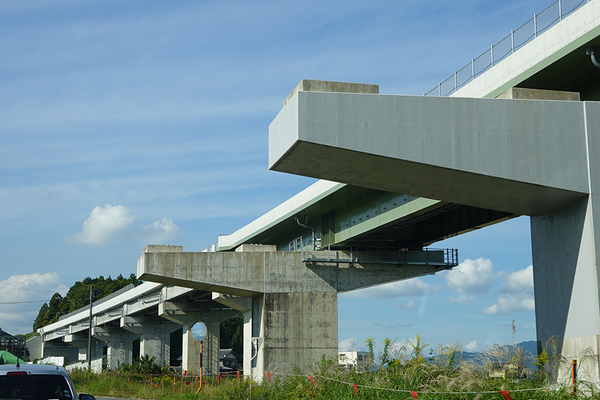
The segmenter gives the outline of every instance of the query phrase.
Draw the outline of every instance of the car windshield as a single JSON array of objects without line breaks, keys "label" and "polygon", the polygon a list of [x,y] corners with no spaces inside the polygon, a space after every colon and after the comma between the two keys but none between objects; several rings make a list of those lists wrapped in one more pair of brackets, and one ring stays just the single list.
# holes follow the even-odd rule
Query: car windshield
[{"label": "car windshield", "polygon": [[63,376],[57,375],[4,375],[0,377],[0,400],[8,399],[39,400],[48,400],[52,399],[63,400],[73,400],[72,395],[66,380]]}]

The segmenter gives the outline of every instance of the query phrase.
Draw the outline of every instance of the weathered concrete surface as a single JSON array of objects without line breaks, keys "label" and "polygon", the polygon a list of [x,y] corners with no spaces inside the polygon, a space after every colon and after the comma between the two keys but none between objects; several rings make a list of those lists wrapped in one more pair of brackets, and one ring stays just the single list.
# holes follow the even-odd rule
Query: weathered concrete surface
[{"label": "weathered concrete surface", "polygon": [[580,101],[580,94],[577,92],[573,92],[550,90],[534,89],[513,87],[508,90],[497,97],[499,99],[511,99],[534,100],[553,100],[576,101]]},{"label": "weathered concrete surface", "polygon": [[586,133],[591,128],[582,102],[558,101],[447,98],[362,94],[307,92],[298,91],[283,108],[269,127],[269,165],[270,169],[398,193],[402,193],[519,214],[540,215],[589,193],[586,155]]},{"label": "weathered concrete surface", "polygon": [[[591,335],[565,339],[562,344],[562,355],[565,359],[563,365],[559,368],[557,381],[562,384],[569,386],[572,381],[572,360],[577,360],[577,366],[576,370],[578,382],[600,382],[600,335]],[[590,390],[583,385],[579,385],[580,394]]]},{"label": "weathered concrete surface", "polygon": [[[244,313],[244,373],[260,381],[264,371],[292,372],[294,365],[302,367],[325,356],[335,356],[337,349],[337,293],[345,291],[434,273],[449,267],[444,262],[444,253],[439,251],[424,252],[420,251],[394,252],[403,255],[395,259],[383,254],[390,264],[381,262],[382,253],[360,252],[351,255],[341,251],[275,252],[271,246],[244,247],[253,251],[187,253],[178,251],[170,253],[164,247],[155,254],[151,245],[146,247],[138,262],[138,277],[142,279],[212,291],[214,300]],[[189,332],[192,322],[196,320],[206,322],[210,334],[218,331],[218,325],[223,319],[211,319],[215,314],[213,310],[204,315],[198,315],[186,310],[192,306],[165,302],[159,305],[159,315],[172,321],[184,324],[184,347],[183,364],[194,370],[193,357],[199,352]],[[379,264],[352,262],[357,260],[381,260]],[[419,264],[406,264],[409,260]],[[302,256],[313,261],[308,263]]]},{"label": "weathered concrete surface", "polygon": [[[203,252],[162,252],[156,253],[152,252],[152,246],[148,246],[138,261],[138,278],[145,280],[246,297],[253,297],[263,293],[339,292],[435,273],[442,268],[438,265],[404,265],[366,264],[354,263],[353,268],[347,263],[318,263],[314,265],[308,265],[301,261],[301,252],[221,252],[217,253]],[[310,252],[314,257],[326,258],[332,254],[325,252]],[[342,252],[336,252],[336,258],[350,260],[349,254]],[[367,258],[368,253],[362,253]]]},{"label": "weathered concrete surface", "polygon": [[299,91],[333,92],[344,93],[354,93],[375,94],[379,94],[379,86],[375,84],[365,84],[345,82],[340,82],[316,80],[312,80],[303,79],[300,82],[284,102],[283,105],[286,105],[289,100]]},{"label": "weathered concrete surface", "polygon": [[261,328],[261,335],[264,339],[262,345],[259,349],[259,356],[264,357],[262,361],[265,371],[292,371],[295,365],[302,368],[320,360],[322,356],[330,358],[336,357],[338,348],[337,334],[338,330],[337,321],[337,293],[268,293],[263,296],[263,324]]},{"label": "weathered concrete surface", "polygon": [[202,354],[204,373],[218,373],[219,363],[220,323],[238,314],[240,311],[224,309],[213,309],[209,307],[210,302],[205,302],[189,301],[187,302],[162,302],[158,308],[158,315],[182,327],[183,333],[182,363],[181,366],[184,370],[193,371],[199,371],[200,365],[200,344],[191,336],[191,329],[194,324],[198,322],[204,323],[207,328],[207,336],[203,341],[203,350]]},{"label": "weathered concrete surface", "polygon": [[212,300],[216,302],[224,305],[240,312],[246,312],[251,310],[252,306],[252,300],[249,298],[247,298],[219,293],[213,292],[212,295]]}]

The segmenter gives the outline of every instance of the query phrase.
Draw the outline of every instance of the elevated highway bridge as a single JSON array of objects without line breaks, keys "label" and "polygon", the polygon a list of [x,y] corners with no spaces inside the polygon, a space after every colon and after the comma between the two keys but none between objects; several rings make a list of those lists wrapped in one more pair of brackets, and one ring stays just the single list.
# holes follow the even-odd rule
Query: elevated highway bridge
[{"label": "elevated highway bridge", "polygon": [[[93,325],[92,332],[125,350],[153,335],[137,324],[142,315],[154,322],[158,317],[182,326],[182,337],[189,337],[190,321],[211,319],[195,312],[203,300],[219,315],[214,322],[236,313],[244,313],[244,374],[260,380],[265,371],[284,370],[337,353],[337,293],[433,273],[458,265],[457,251],[430,249],[437,241],[522,215],[531,216],[537,334],[540,344],[553,336],[560,339],[562,356],[579,360],[581,378],[600,383],[600,307],[596,223],[600,210],[596,210],[600,164],[600,72],[590,60],[590,48],[600,45],[600,0],[590,0],[554,24],[500,61],[487,68],[461,87],[456,86],[450,97],[381,95],[377,85],[303,80],[292,92],[269,128],[269,167],[274,170],[323,179],[231,235],[220,236],[217,242],[204,252],[184,252],[180,246],[147,246],[138,260],[138,278],[162,284],[158,290],[181,294],[160,305],[116,318],[120,306],[97,317],[116,330],[105,335]],[[71,325],[60,321],[41,332],[48,342],[68,342],[70,333],[51,333]],[[183,338],[183,351],[195,352],[194,343]],[[192,357],[184,358],[184,369],[196,369]],[[209,332],[218,339],[216,325],[209,325]],[[132,333],[125,340],[115,337],[125,331]]]}]

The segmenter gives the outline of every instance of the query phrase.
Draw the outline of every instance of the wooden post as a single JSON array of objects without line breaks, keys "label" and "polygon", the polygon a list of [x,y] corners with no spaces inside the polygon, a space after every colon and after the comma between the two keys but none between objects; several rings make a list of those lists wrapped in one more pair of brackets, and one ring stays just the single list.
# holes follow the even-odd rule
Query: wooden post
[{"label": "wooden post", "polygon": [[573,359],[572,362],[572,396],[575,397],[576,395],[576,376],[577,360]]},{"label": "wooden post", "polygon": [[200,383],[197,391],[196,394],[198,394],[202,388],[203,372],[203,340],[201,340],[200,343],[200,364],[199,371],[200,379]]}]

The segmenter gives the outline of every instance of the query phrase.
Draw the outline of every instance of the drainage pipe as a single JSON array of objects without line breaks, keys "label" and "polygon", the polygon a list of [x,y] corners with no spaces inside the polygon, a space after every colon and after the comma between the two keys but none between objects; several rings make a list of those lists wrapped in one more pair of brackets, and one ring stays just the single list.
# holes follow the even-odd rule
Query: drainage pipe
[{"label": "drainage pipe", "polygon": [[596,46],[590,46],[586,51],[586,55],[587,55],[591,56],[591,60],[595,67],[599,69],[600,69],[600,63],[597,59],[596,56],[599,52],[600,54],[598,47]]},{"label": "drainage pipe", "polygon": [[299,217],[300,216],[296,216],[296,221],[299,226],[313,230],[312,231],[312,237],[313,251],[317,250],[316,249],[316,247],[315,234],[314,227],[309,226],[300,222]]}]

